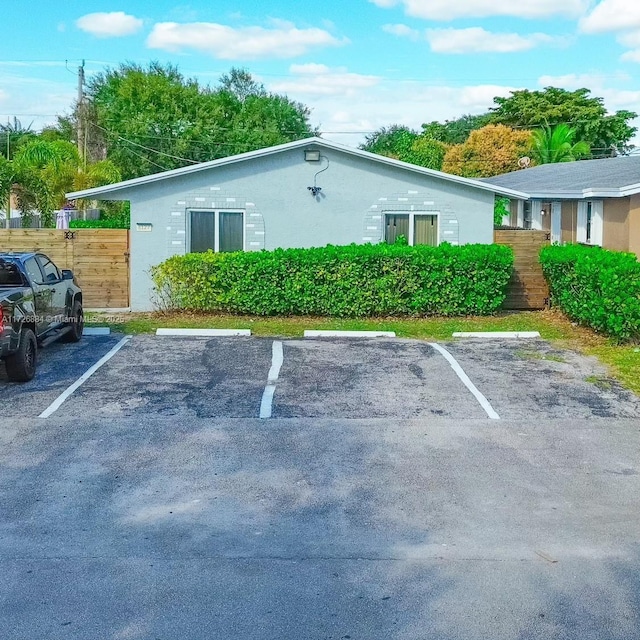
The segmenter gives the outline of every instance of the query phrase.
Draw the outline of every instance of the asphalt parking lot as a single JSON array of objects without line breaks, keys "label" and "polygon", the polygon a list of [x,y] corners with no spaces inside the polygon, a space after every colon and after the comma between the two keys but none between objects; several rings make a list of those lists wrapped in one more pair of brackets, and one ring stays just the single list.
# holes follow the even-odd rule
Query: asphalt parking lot
[{"label": "asphalt parking lot", "polygon": [[640,441],[640,400],[617,385],[596,362],[541,341],[453,341],[439,344],[467,377],[469,387],[439,349],[422,341],[386,340],[134,337],[47,418],[38,418],[74,381],[118,344],[122,336],[87,338],[77,345],[53,345],[41,352],[37,379],[23,386],[9,384],[0,366],[0,626],[4,639],[283,639],[561,639],[640,639]]}]

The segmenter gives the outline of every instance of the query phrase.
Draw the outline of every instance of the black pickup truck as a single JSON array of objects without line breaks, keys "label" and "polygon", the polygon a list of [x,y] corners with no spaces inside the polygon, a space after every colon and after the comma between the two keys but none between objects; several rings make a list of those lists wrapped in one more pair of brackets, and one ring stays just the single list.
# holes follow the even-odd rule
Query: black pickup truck
[{"label": "black pickup truck", "polygon": [[82,305],[82,291],[74,281],[73,273],[68,270],[60,270],[46,255],[39,253],[0,253],[0,357],[4,362],[9,380],[22,382],[30,380],[35,376],[38,348],[56,340],[76,342],[82,338],[84,321]]}]

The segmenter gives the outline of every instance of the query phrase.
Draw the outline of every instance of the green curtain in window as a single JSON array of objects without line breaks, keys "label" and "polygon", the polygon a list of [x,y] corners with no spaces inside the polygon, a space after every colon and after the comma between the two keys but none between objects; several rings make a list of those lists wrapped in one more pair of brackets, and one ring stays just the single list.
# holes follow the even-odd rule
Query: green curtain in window
[{"label": "green curtain in window", "polygon": [[386,214],[386,226],[385,239],[388,244],[394,244],[398,236],[404,236],[408,242],[409,236],[409,214]]},{"label": "green curtain in window", "polygon": [[243,251],[243,214],[240,212],[220,212],[219,227],[219,251],[224,252]]},{"label": "green curtain in window", "polygon": [[414,215],[414,245],[422,245],[437,246],[438,242],[438,235],[437,216],[433,215]]},{"label": "green curtain in window", "polygon": [[210,249],[215,251],[215,215],[213,211],[190,211],[190,251],[194,253],[199,252],[205,252]]}]

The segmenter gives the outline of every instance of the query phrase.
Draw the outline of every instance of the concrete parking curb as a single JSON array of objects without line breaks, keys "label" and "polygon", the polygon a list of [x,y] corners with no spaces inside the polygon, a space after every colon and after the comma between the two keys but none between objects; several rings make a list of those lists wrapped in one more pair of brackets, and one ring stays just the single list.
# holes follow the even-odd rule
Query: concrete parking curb
[{"label": "concrete parking curb", "polygon": [[536,331],[509,332],[507,331],[498,331],[494,332],[454,332],[451,336],[462,338],[540,338],[540,333]]},{"label": "concrete parking curb", "polygon": [[110,335],[111,331],[110,327],[83,327],[83,336],[103,336]]},{"label": "concrete parking curb", "polygon": [[187,329],[159,328],[155,331],[157,336],[179,336],[202,337],[221,337],[244,336],[251,336],[251,329]]},{"label": "concrete parking curb", "polygon": [[360,338],[383,337],[396,337],[396,333],[387,331],[351,331],[329,330],[304,330],[304,337],[341,337]]}]

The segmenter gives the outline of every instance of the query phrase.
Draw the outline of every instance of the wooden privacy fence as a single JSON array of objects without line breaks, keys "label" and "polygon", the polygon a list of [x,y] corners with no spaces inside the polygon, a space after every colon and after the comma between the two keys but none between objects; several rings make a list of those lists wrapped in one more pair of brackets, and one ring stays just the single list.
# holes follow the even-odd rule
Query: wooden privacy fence
[{"label": "wooden privacy fence", "polygon": [[502,308],[513,310],[524,310],[543,309],[548,303],[549,291],[539,260],[539,253],[542,246],[549,244],[549,233],[545,231],[523,230],[494,230],[494,243],[510,246],[514,253],[514,269],[507,288],[507,296]]},{"label": "wooden privacy fence", "polygon": [[61,268],[72,269],[78,283],[83,288],[83,302],[85,308],[129,308],[129,231],[120,229],[72,229],[68,230],[46,229],[0,229],[0,251],[13,251],[17,252],[36,251],[46,254]]}]

